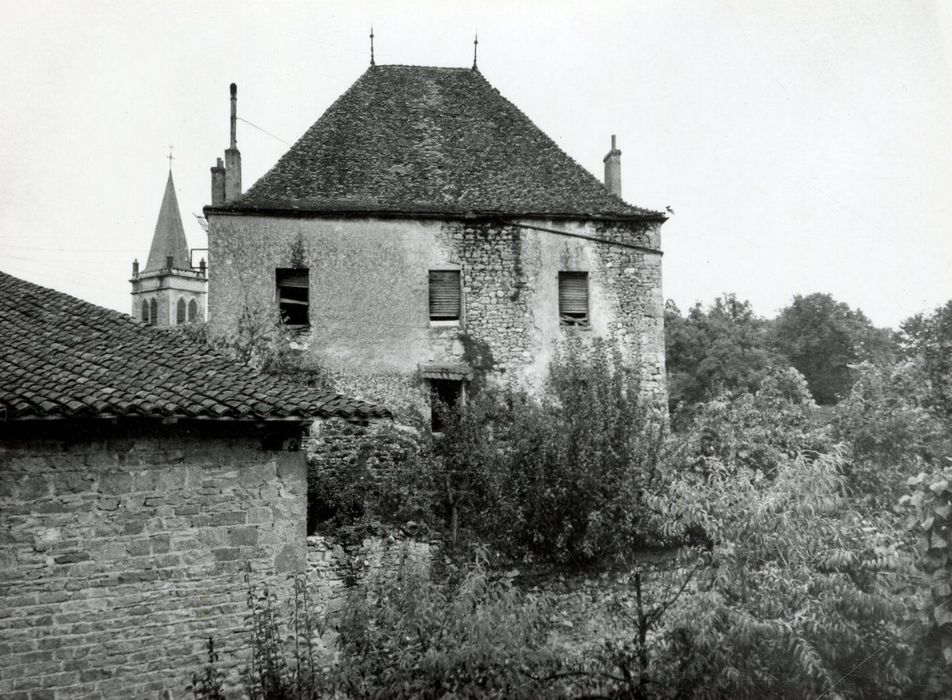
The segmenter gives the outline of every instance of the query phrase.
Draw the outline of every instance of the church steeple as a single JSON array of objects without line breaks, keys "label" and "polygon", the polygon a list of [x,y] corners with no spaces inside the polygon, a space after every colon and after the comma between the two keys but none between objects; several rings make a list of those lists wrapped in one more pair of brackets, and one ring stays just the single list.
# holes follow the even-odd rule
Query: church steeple
[{"label": "church steeple", "polygon": [[172,174],[170,170],[147,262],[143,272],[166,269],[168,257],[172,258],[173,267],[179,269],[190,270],[189,252],[176,195]]},{"label": "church steeple", "polygon": [[173,178],[170,169],[146,264],[140,273],[138,262],[133,263],[132,286],[132,315],[145,323],[161,326],[204,321],[207,290],[207,277],[204,259],[198,269],[192,269],[188,245],[177,200]]}]

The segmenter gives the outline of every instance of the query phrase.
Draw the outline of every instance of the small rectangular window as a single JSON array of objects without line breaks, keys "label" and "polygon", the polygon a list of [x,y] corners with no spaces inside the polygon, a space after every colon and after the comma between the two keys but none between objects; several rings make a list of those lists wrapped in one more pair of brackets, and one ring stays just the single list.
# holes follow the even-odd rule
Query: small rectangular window
[{"label": "small rectangular window", "polygon": [[588,272],[559,272],[559,312],[561,325],[589,325]]},{"label": "small rectangular window", "polygon": [[447,423],[448,414],[459,406],[462,398],[463,386],[462,381],[439,379],[430,379],[431,403],[431,428],[434,433],[442,433]]},{"label": "small rectangular window", "polygon": [[461,278],[459,270],[430,270],[429,275],[429,317],[431,321],[459,321],[461,312]]},{"label": "small rectangular window", "polygon": [[309,323],[309,269],[289,269],[277,268],[276,273],[277,296],[280,315],[283,323],[291,327],[307,327]]}]

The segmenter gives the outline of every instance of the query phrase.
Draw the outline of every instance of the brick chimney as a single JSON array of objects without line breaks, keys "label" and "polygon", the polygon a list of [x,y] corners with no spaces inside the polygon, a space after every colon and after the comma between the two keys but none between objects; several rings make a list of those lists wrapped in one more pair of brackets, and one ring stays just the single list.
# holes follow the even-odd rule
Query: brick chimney
[{"label": "brick chimney", "polygon": [[237,85],[233,82],[230,86],[231,102],[230,131],[230,146],[225,152],[225,202],[229,202],[238,198],[241,193],[241,156],[236,143],[237,103]]},{"label": "brick chimney", "polygon": [[611,151],[603,158],[604,166],[604,183],[607,190],[612,194],[621,197],[621,172],[620,161],[621,151],[616,148],[616,135],[611,135]]},{"label": "brick chimney", "polygon": [[219,206],[225,202],[225,195],[226,171],[222,159],[218,157],[216,166],[211,167],[211,202],[212,206]]}]

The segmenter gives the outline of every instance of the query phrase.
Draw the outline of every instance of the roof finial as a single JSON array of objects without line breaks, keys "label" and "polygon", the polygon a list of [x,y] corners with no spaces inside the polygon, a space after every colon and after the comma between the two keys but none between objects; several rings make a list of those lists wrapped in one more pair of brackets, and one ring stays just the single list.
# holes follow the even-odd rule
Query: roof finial
[{"label": "roof finial", "polygon": [[173,154],[172,156],[173,145],[169,145],[169,155],[165,157],[169,160],[169,170],[171,173],[172,165],[172,161],[174,158]]},{"label": "roof finial", "polygon": [[371,31],[369,36],[370,40],[370,65],[375,67],[374,52],[374,39],[373,26],[371,26]]},{"label": "roof finial", "polygon": [[474,38],[474,59],[472,69],[477,71],[477,59],[478,37],[478,31]]}]

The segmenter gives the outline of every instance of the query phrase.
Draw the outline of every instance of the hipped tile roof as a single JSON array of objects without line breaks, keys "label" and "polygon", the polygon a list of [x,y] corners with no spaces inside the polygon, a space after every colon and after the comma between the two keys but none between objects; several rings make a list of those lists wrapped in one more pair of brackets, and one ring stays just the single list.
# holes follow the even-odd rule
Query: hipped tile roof
[{"label": "hipped tile roof", "polygon": [[293,384],[278,377],[257,373],[186,337],[147,326],[130,317],[0,272],[0,421],[82,417],[158,417],[267,420],[339,417],[351,420],[390,416],[382,406]]},{"label": "hipped tile roof", "polygon": [[562,150],[478,72],[473,69],[388,65],[370,67],[320,118],[275,165],[240,198],[214,210],[235,211],[364,212],[372,213],[528,215],[533,214],[588,218],[658,218],[663,215],[633,206],[607,191],[603,184]]}]

